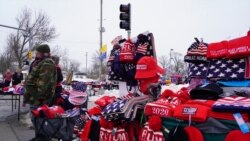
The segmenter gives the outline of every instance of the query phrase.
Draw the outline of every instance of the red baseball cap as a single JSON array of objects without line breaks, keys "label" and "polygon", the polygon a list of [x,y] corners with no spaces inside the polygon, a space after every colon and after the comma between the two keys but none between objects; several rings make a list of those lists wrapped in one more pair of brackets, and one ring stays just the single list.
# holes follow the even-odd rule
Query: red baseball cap
[{"label": "red baseball cap", "polygon": [[147,56],[142,57],[137,63],[136,68],[136,73],[135,78],[138,79],[148,78],[153,77],[157,75],[157,73],[163,74],[164,72],[164,70],[160,67],[158,66],[156,61],[155,58]]}]

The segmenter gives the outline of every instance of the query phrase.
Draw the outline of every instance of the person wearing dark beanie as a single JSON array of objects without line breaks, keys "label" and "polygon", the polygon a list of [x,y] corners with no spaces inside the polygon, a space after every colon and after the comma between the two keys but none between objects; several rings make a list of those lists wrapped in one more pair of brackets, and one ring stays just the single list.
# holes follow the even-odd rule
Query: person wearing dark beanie
[{"label": "person wearing dark beanie", "polygon": [[[52,96],[54,95],[55,91],[57,77],[56,66],[53,60],[51,59],[50,54],[50,49],[48,45],[47,44],[43,44],[36,47],[36,56],[30,67],[30,71],[28,76],[26,78],[24,85],[25,90],[24,97],[24,104],[30,104],[30,109],[31,111],[36,109],[40,106],[44,104],[48,104],[48,106],[51,102]],[[31,139],[31,141],[41,140],[45,141],[48,139],[44,136],[37,133],[35,138]],[[31,120],[34,126],[36,125],[34,117],[33,117],[31,113]]]}]

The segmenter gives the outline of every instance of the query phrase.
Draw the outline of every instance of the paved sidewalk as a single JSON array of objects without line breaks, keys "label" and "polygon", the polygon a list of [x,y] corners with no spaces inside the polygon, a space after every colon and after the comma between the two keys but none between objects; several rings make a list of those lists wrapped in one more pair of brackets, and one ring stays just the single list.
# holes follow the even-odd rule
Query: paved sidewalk
[{"label": "paved sidewalk", "polygon": [[9,124],[4,121],[1,121],[0,124],[0,136],[2,137],[0,137],[2,141],[19,141],[17,137],[14,133],[12,129]]},{"label": "paved sidewalk", "polygon": [[[11,101],[9,100],[0,100],[0,140],[3,141],[27,141],[31,138],[29,137],[29,139],[25,138],[24,139],[20,139],[19,136],[24,136],[26,137],[31,136],[31,134],[30,134],[32,130],[30,130],[25,126],[20,123],[17,118],[17,110],[18,112],[17,106],[15,110],[15,107],[12,113]],[[20,107],[22,115],[20,119],[24,119],[26,117],[23,117],[23,113],[27,113],[29,109],[27,104],[27,106],[23,107],[23,106]],[[9,98],[12,96],[8,96],[0,95],[0,98]],[[27,128],[22,128],[25,127]],[[20,133],[22,134],[19,134]]]},{"label": "paved sidewalk", "polygon": [[[16,119],[16,115],[11,115],[13,116],[10,116],[6,118],[6,122],[9,126],[12,131],[12,134],[14,134],[17,140],[20,141],[28,141],[34,137],[35,136],[34,131],[34,130],[29,128],[26,123],[25,125],[23,122],[25,121],[19,121]],[[21,117],[22,120],[27,119],[27,116],[30,116],[26,114],[22,114]]]}]

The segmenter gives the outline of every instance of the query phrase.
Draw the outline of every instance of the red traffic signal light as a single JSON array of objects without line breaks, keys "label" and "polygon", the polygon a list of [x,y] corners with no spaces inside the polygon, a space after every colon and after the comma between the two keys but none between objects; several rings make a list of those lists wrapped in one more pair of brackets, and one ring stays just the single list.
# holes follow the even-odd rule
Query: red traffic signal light
[{"label": "red traffic signal light", "polygon": [[120,24],[120,28],[123,29],[128,30],[126,31],[131,30],[131,5],[129,4],[126,5],[122,4],[120,6],[120,13],[121,11],[120,16],[120,21],[121,19]]}]

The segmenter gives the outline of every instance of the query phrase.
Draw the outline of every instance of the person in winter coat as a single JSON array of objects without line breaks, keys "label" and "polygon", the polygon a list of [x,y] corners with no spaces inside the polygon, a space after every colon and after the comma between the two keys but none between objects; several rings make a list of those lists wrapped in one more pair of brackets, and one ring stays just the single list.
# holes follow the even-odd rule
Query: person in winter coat
[{"label": "person in winter coat", "polygon": [[55,96],[53,98],[53,104],[59,104],[57,103],[56,103],[58,98],[60,98],[62,90],[63,89],[62,86],[63,77],[61,69],[59,65],[60,58],[59,57],[55,55],[56,56],[52,56],[52,60],[55,62],[57,73],[57,80],[56,78],[57,84],[56,82]]},{"label": "person in winter coat", "polygon": [[52,56],[52,60],[55,62],[57,73],[57,82],[56,87],[55,94],[60,94],[62,91],[62,85],[63,77],[61,69],[59,65],[60,58],[59,57],[55,55],[56,56]]},{"label": "person in winter coat", "polygon": [[55,91],[57,75],[56,68],[54,61],[51,59],[50,54],[50,50],[49,46],[45,44],[46,45],[41,45],[36,48],[36,57],[34,61],[32,62],[31,67],[31,71],[27,77],[24,84],[25,87],[24,102],[31,104],[31,105],[40,106],[43,104],[48,104],[49,100],[51,100],[52,97]]},{"label": "person in winter coat", "polygon": [[8,70],[7,68],[6,73],[5,71],[3,78],[4,76],[4,87],[9,87],[12,80],[12,73],[9,68]]},{"label": "person in winter coat", "polygon": [[20,69],[17,69],[15,73],[13,75],[12,81],[12,85],[16,85],[21,83],[23,79],[23,74]]},{"label": "person in winter coat", "polygon": [[[38,107],[44,104],[50,104],[52,98],[55,92],[56,82],[57,76],[56,67],[54,61],[51,59],[50,54],[50,49],[48,45],[44,44],[37,47],[36,48],[36,56],[35,60],[31,63],[30,70],[30,72],[26,78],[24,84],[25,91],[24,94],[24,104],[26,103],[30,104],[30,110],[34,110]],[[41,140],[45,141],[48,139],[47,138],[41,135],[36,135],[36,137],[30,140],[33,141],[37,141]],[[34,118],[31,113],[31,120],[34,126]]]}]

